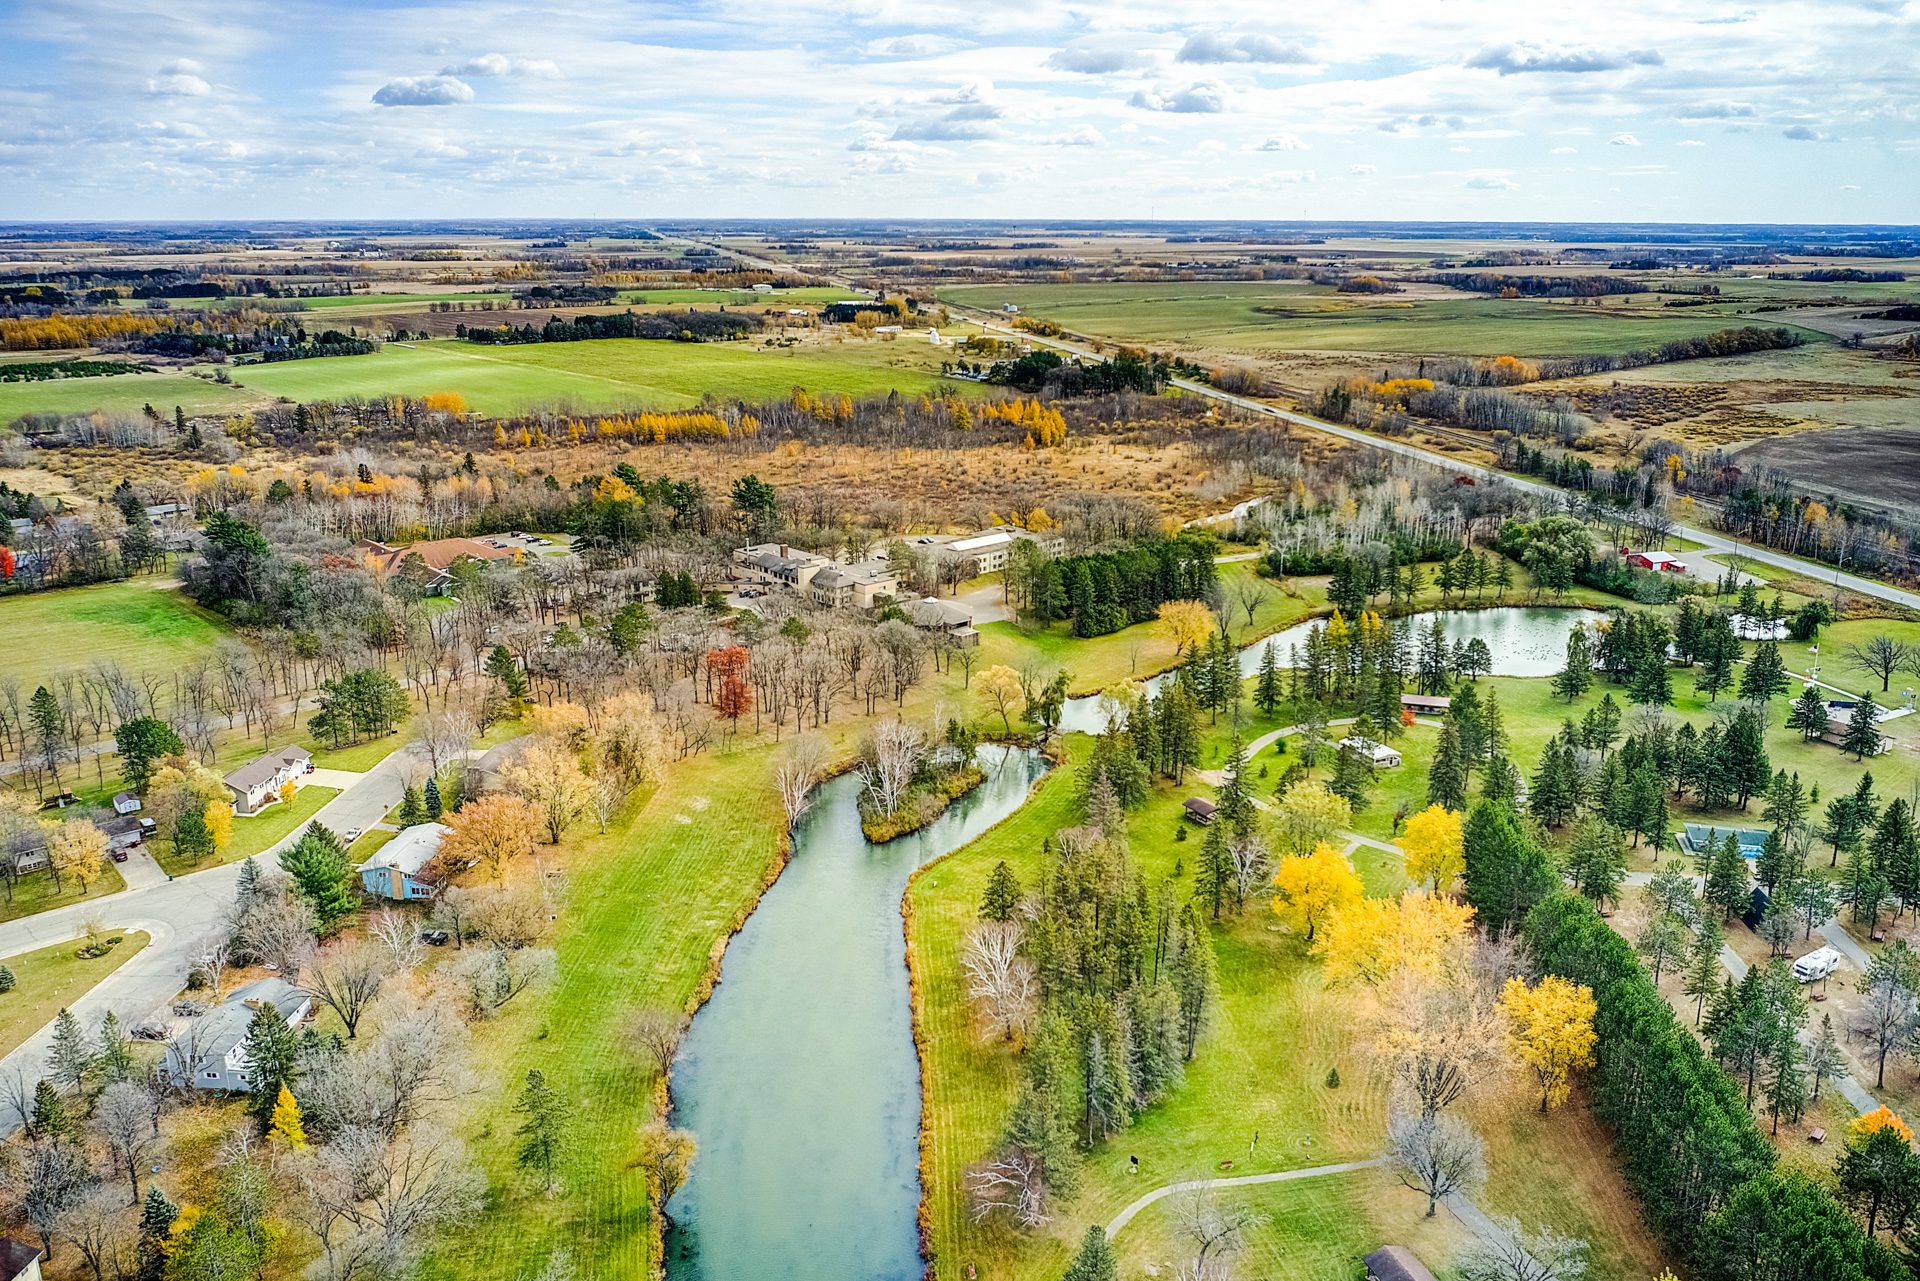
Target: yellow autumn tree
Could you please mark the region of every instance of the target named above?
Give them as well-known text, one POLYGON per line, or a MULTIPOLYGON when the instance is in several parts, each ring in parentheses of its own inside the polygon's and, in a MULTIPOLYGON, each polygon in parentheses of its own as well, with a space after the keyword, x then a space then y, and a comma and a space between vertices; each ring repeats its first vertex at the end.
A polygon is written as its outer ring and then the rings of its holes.
POLYGON ((59 879, 68 880, 79 886, 83 895, 89 892, 105 873, 109 845, 107 835, 92 822, 84 820, 67 820, 53 830, 48 836, 48 859, 59 879))
POLYGON ((973 684, 983 700, 1002 718, 1004 731, 1011 734, 1010 715, 1024 704, 1024 692, 1019 673, 1007 665, 995 665, 974 678, 973 684))
POLYGON ((216 853, 224 849, 232 841, 234 816, 231 805, 223 801, 216 801, 206 806, 203 817, 216 853))
POLYGON ((505 884, 510 867, 516 859, 532 856, 542 817, 531 803, 515 795, 495 794, 472 801, 442 819, 450 830, 443 838, 437 857, 455 871, 477 865, 498 884, 505 884))
POLYGON ((1447 893, 1464 871, 1463 824, 1459 813, 1436 804, 1409 818, 1400 839, 1400 844, 1406 855, 1406 868, 1409 879, 1417 884, 1426 884, 1439 893, 1447 893))
POLYGON ((1521 978, 1508 979, 1499 1003, 1508 1021, 1508 1038, 1516 1056, 1533 1070, 1542 1089, 1540 1109, 1543 1113, 1565 1101, 1570 1092, 1572 1072, 1593 1064, 1595 1002, 1591 989, 1550 974, 1530 988, 1521 978))
POLYGON ((308 1144, 304 1129, 303 1119, 296 1101, 287 1086, 283 1082, 272 1112, 268 1138, 270 1143, 277 1143, 292 1151, 306 1150, 308 1144))
POLYGON ((289 778, 281 787, 279 791, 279 799, 284 804, 291 805, 296 798, 298 789, 296 783, 289 778))
POLYGON ((1883 1105, 1855 1118, 1850 1126, 1849 1142, 1858 1147, 1882 1130, 1889 1130, 1895 1133, 1903 1144, 1912 1144, 1912 1131, 1901 1118, 1887 1107, 1883 1105))
POLYGON ((1276 893, 1273 903, 1274 911, 1293 928, 1302 932, 1311 944, 1317 932, 1331 917, 1364 901, 1364 887, 1344 855, 1331 845, 1321 841, 1310 853, 1283 858, 1273 880, 1276 893))
POLYGON ((1437 977, 1465 970, 1470 964, 1472 908, 1447 898, 1411 891, 1396 899, 1364 899, 1333 915, 1313 950, 1323 961, 1328 982, 1354 981, 1375 987, 1396 976, 1437 977))
POLYGON ((1184 654, 1209 641, 1215 629, 1212 612, 1203 602, 1189 600, 1177 600, 1163 603, 1158 607, 1157 624, 1161 633, 1173 644, 1176 654, 1184 654))

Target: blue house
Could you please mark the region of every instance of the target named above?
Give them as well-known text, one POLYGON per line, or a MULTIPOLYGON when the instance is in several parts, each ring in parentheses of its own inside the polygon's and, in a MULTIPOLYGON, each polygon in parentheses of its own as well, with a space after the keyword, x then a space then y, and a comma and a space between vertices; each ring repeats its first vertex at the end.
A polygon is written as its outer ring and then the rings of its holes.
POLYGON ((429 822, 406 828, 369 858, 359 869, 363 889, 371 896, 397 901, 431 900, 439 891, 444 880, 435 862, 442 839, 451 831, 443 823, 429 822))

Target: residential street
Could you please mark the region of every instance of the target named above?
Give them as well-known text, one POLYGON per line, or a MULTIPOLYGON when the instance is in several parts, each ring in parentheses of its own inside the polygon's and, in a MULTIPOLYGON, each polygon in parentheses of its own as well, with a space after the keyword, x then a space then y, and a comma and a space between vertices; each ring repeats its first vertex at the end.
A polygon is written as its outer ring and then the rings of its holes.
MULTIPOLYGON (((231 863, 169 880, 143 851, 135 856, 147 865, 138 871, 133 860, 124 866, 130 886, 143 886, 0 925, 0 956, 8 956, 80 937, 84 920, 97 917, 116 930, 146 930, 153 942, 70 1007, 90 1035, 110 1009, 130 1028, 153 1016, 184 986, 193 947, 215 928, 232 897, 241 864, 231 863)), ((313 817, 338 833, 350 828, 371 829, 401 799, 407 750, 402 748, 360 776, 329 770, 328 785, 347 785, 313 817)), ((31 1081, 44 1074, 53 1029, 50 1023, 0 1061, 0 1080, 21 1074, 31 1081)), ((274 866, 279 852, 295 841, 305 825, 257 857, 264 868, 274 866)), ((15 1129, 14 1118, 0 1118, 0 1136, 15 1129)))

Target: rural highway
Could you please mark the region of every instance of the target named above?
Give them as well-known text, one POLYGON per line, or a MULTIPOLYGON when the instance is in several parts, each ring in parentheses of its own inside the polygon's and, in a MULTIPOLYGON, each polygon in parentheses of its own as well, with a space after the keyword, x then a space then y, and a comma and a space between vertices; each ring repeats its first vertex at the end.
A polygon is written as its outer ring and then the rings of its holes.
MULTIPOLYGON (((83 922, 97 917, 115 932, 145 930, 152 942, 70 1006, 88 1036, 95 1034, 105 1013, 111 1009, 128 1029, 158 1014, 184 985, 195 945, 214 930, 231 901, 242 864, 234 862, 0 924, 0 956, 10 956, 83 936, 83 922)), ((389 755, 320 808, 309 822, 321 822, 338 833, 350 828, 368 829, 378 822, 402 799, 407 748, 389 755)), ((10 1080, 18 1073, 30 1083, 45 1075, 53 1028, 51 1022, 0 1061, 0 1080, 10 1080)), ((275 866, 278 853, 292 844, 305 829, 305 824, 257 857, 264 869, 275 866)), ((16 1129, 16 1118, 0 1116, 0 1138, 16 1129)))
MULTIPOLYGON (((1570 494, 1557 487, 1466 462, 1404 442, 1391 440, 1184 379, 1172 379, 1172 384, 1187 392, 1262 415, 1478 479, 1497 480, 1539 496, 1565 501, 1570 494)), ((1920 611, 1920 593, 1824 567, 1760 547, 1736 543, 1723 535, 1691 525, 1675 525, 1674 534, 1703 545, 1705 555, 1735 555, 1822 581, 1830 579, 1837 587, 1920 611)), ((1016 339, 1096 360, 1102 357, 1083 341, 1042 337, 1006 325, 991 312, 943 300, 948 311, 1016 339)), ((713 244, 682 238, 665 238, 727 254, 751 266, 775 272, 795 272, 794 266, 744 254, 713 244)), ((843 276, 816 272, 810 274, 854 291, 861 288, 843 276)))

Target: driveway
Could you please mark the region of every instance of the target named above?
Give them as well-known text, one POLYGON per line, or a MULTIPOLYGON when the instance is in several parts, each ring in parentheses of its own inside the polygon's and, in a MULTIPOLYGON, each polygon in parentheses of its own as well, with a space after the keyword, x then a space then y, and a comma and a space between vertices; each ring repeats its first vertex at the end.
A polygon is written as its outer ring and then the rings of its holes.
MULTIPOLYGON (((93 1034, 109 1009, 129 1028, 154 1016, 184 986, 194 945, 216 929, 233 896, 242 864, 236 862, 170 879, 156 866, 157 882, 140 872, 141 885, 121 892, 0 924, 0 957, 81 937, 85 920, 97 917, 117 930, 146 930, 153 938, 147 947, 70 1006, 86 1033, 93 1034)), ((401 798, 409 752, 405 748, 388 756, 312 816, 336 832, 375 825, 401 798)), ((33 1081, 45 1074, 52 1035, 51 1022, 0 1061, 0 1080, 19 1074, 33 1081)), ((280 851, 295 843, 304 825, 258 856, 263 867, 273 866, 280 851)), ((0 1137, 12 1132, 14 1120, 0 1117, 0 1137)))

